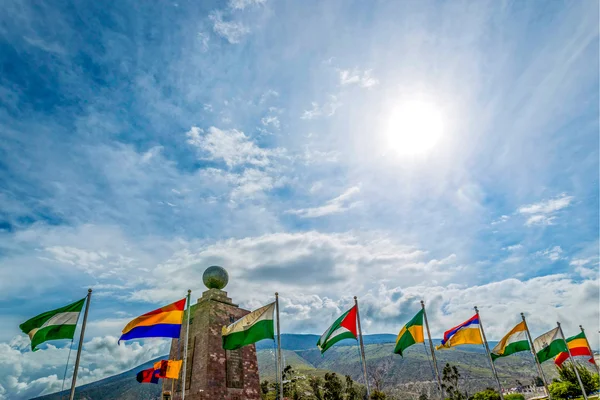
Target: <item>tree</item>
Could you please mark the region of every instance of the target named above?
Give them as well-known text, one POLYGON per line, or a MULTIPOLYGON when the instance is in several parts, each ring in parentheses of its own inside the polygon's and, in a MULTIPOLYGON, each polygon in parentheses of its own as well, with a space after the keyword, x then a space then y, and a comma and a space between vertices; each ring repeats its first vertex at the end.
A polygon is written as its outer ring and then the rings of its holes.
POLYGON ((525 398, 523 394, 517 393, 510 393, 512 394, 508 394, 504 395, 504 400, 525 400, 525 398))
POLYGON ((374 390, 371 394, 370 400, 386 400, 386 398, 387 398, 385 393, 379 390, 374 390))
POLYGON ((487 388, 483 391, 478 392, 471 398, 474 400, 501 400, 500 394, 498 392, 491 388, 487 388))
POLYGON ((457 366, 451 366, 448 362, 444 368, 442 372, 442 387, 448 399, 453 400, 465 400, 469 397, 464 393, 460 392, 458 384, 461 375, 456 367, 457 366))
POLYGON ((541 387, 544 386, 544 382, 542 378, 540 376, 536 376, 533 380, 533 385, 537 387, 541 387))
POLYGON ((354 382, 350 376, 346 374, 345 379, 346 383, 345 394, 345 399, 348 400, 359 400, 359 393, 357 388, 354 384, 354 382))
POLYGON ((380 358, 375 362, 371 362, 367 369, 370 381, 372 382, 375 390, 380 391, 382 390, 385 382, 385 378, 389 373, 395 364, 395 356, 387 356, 389 357, 380 358))
POLYGON ((319 377, 312 376, 314 377, 310 377, 309 381, 309 385, 316 400, 323 400, 323 396, 321 391, 322 379, 319 377))
MULTIPOLYGON (((572 397, 577 397, 581 396, 581 390, 575 372, 575 366, 570 363, 565 363, 561 368, 557 368, 559 379, 555 379, 553 383, 549 385, 549 391, 553 398, 558 399, 566 399, 572 397)), ((577 365, 577 371, 578 371, 586 393, 598 390, 599 386, 599 379, 598 374, 592 374, 588 369, 581 365, 577 365)))
POLYGON ((343 387, 342 382, 338 376, 334 373, 325 373, 324 394, 324 400, 343 400, 343 387))
POLYGON ((428 400, 428 395, 424 392, 422 392, 419 397, 418 400, 428 400))
POLYGON ((268 395, 270 383, 266 380, 265 380, 260 383, 261 391, 261 397, 265 400, 267 393, 268 395))

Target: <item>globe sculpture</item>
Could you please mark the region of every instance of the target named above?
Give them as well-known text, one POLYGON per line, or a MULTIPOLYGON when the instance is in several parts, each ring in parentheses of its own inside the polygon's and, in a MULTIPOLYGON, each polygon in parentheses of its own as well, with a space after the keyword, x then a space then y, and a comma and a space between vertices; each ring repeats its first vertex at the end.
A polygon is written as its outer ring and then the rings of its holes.
POLYGON ((216 289, 221 290, 227 285, 228 281, 228 275, 227 271, 223 268, 219 266, 211 266, 207 268, 203 274, 203 281, 206 287, 210 289, 216 289))

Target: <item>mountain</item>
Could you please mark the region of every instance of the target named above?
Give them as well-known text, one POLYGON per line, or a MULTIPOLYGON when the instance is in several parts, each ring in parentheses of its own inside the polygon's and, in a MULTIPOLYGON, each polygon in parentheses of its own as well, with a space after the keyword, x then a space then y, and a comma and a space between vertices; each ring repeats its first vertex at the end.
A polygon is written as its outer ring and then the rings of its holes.
MULTIPOLYGON (((425 345, 421 344, 410 347, 403 358, 393 353, 396 334, 364 335, 365 350, 368 367, 372 375, 371 379, 379 379, 389 393, 394 393, 400 398, 406 398, 406 392, 414 391, 418 394, 425 391, 435 395, 432 364, 427 355, 425 345)), ((363 382, 359 350, 355 340, 347 340, 341 341, 322 355, 316 346, 319 335, 282 334, 282 345, 284 364, 292 366, 299 376, 322 376, 327 372, 332 371, 342 375, 349 375, 359 383, 363 382)), ((162 389, 160 384, 139 384, 135 379, 137 372, 150 367, 163 356, 120 374, 78 387, 76 399, 89 400, 110 400, 118 398, 124 400, 158 400, 162 389)), ((482 346, 468 345, 436 352, 440 369, 448 362, 458 367, 462 377, 462 386, 470 393, 494 385, 488 359, 482 346)), ((508 387, 515 386, 517 379, 527 384, 537 375, 532 356, 526 351, 514 356, 508 357, 495 361, 502 383, 508 387)), ((257 343, 257 355, 261 380, 275 380, 275 346, 273 340, 265 340, 257 343)), ((60 392, 36 398, 40 400, 61 400, 60 392)), ((553 367, 547 363, 545 369, 550 380, 554 373, 553 367)), ((434 340, 434 344, 439 344, 440 340, 434 340)))

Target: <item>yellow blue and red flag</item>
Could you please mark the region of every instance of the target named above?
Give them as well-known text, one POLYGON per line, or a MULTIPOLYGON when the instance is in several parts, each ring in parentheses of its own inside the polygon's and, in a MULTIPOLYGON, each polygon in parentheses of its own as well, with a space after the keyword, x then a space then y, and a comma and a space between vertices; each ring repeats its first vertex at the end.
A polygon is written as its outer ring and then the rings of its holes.
POLYGON ((156 337, 179 338, 183 319, 186 300, 185 298, 171 304, 149 312, 130 321, 122 331, 119 341, 143 338, 156 337))
POLYGON ((447 348, 465 344, 483 344, 479 326, 480 326, 479 316, 477 314, 468 320, 452 328, 444 333, 444 337, 440 345, 436 347, 436 349, 447 348))

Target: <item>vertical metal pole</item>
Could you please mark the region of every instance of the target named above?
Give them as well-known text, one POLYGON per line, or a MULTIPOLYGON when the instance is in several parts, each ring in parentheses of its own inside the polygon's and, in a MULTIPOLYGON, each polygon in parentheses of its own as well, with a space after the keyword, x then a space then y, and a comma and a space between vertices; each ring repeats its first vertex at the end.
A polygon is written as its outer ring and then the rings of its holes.
POLYGON ((444 400, 444 394, 443 390, 440 376, 437 364, 436 356, 435 356, 433 343, 431 337, 428 321, 424 304, 424 300, 421 300, 421 304, 425 323, 429 342, 431 352, 434 365, 435 372, 438 383, 438 387, 441 396, 441 400, 444 400))
POLYGON ((185 398, 186 385, 187 363, 188 353, 189 331, 190 320, 191 308, 190 304, 191 302, 191 290, 188 290, 187 299, 187 316, 186 333, 186 337, 184 345, 184 363, 183 367, 182 386, 182 400, 186 399, 185 398))
POLYGON ((588 349, 590 350, 591 358, 592 356, 593 363, 596 369, 598 374, 600 375, 600 369, 594 358, 594 353, 585 334, 584 327, 583 329, 582 325, 579 325, 579 326, 581 330, 584 335, 588 349))
POLYGON ((577 366, 574 361, 571 353, 565 338, 560 322, 557 322, 557 325, 561 334, 561 336, 567 349, 568 355, 578 380, 578 382, 582 391, 583 396, 584 400, 588 400, 586 392, 582 382, 578 371, 577 366))
POLYGON ((281 351, 281 335, 279 315, 279 308, 278 291, 275 294, 276 303, 277 323, 277 356, 279 368, 278 376, 279 384, 279 400, 283 400, 283 369, 281 351))
POLYGON ((550 394, 546 377, 537 357, 534 346, 533 341, 525 318, 524 313, 520 313, 525 326, 527 335, 529 341, 531 352, 533 356, 537 366, 539 372, 544 384, 545 394, 552 400, 550 394))
POLYGON ((477 306, 474 307, 474 308, 479 318, 479 325, 482 336, 487 354, 490 361, 491 367, 499 388, 499 393, 502 400, 504 400, 504 397, 502 391, 502 387, 494 364, 486 337, 477 306))
POLYGON ((84 315, 78 348, 75 364, 70 394, 69 400, 73 400, 74 399, 76 383, 80 358, 84 337, 87 319, 91 297, 92 290, 91 287, 88 291, 85 310, 84 315))
POLYGON ((370 397, 371 393, 370 392, 370 387, 367 374, 366 361, 361 327, 357 297, 358 296, 354 296, 356 311, 357 309, 357 318, 358 326, 359 340, 362 360, 363 362, 363 370, 364 376, 367 392, 367 397, 370 397))

